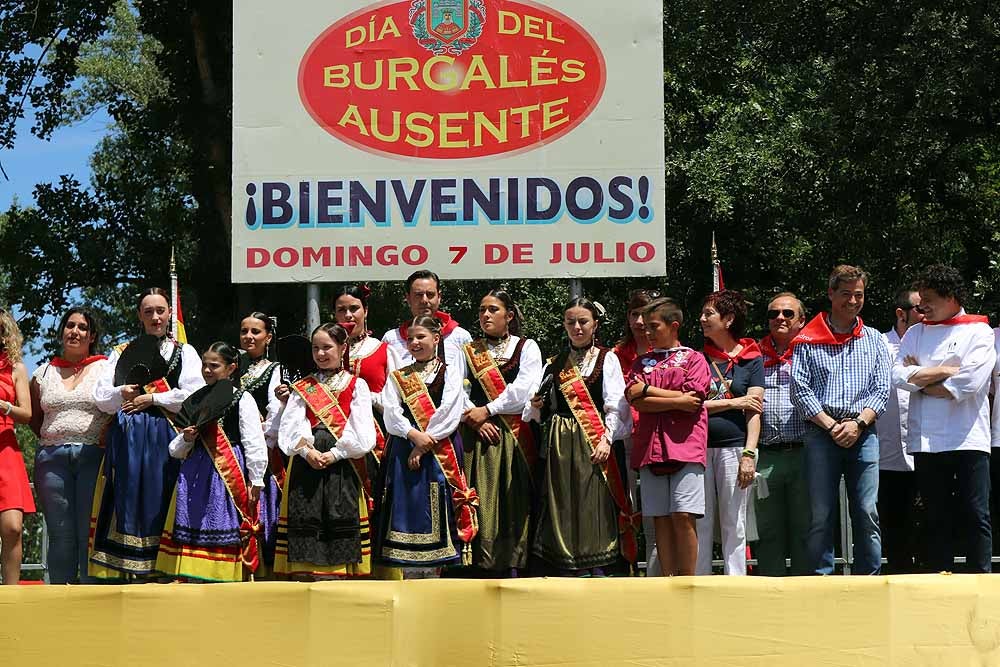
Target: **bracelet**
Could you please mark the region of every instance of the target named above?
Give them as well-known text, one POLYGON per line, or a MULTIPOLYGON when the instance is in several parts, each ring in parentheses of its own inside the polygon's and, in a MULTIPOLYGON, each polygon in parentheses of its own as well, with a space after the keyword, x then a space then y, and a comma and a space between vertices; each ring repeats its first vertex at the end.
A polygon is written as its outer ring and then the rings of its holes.
POLYGON ((647 383, 645 383, 643 389, 641 393, 641 397, 643 398, 647 397, 649 388, 651 386, 647 383))
POLYGON ((748 457, 752 458, 756 462, 758 459, 758 452, 756 449, 744 448, 742 451, 741 457, 748 457))
POLYGON ((835 421, 834 422, 829 428, 825 429, 825 432, 828 433, 832 432, 833 428, 840 422, 835 421))
POLYGON ((8 401, 7 402, 7 406, 4 412, 4 416, 9 416, 11 413, 14 407, 12 402, 8 401))

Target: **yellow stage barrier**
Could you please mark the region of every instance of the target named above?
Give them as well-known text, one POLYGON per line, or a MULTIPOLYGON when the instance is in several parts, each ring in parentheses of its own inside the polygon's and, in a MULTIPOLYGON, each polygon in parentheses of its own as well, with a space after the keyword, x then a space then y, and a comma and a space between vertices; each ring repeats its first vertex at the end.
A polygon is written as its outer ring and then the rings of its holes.
POLYGON ((842 577, 783 579, 712 577, 673 579, 532 579, 497 581, 424 580, 396 582, 260 583, 212 585, 58 586, 4 587, 0 592, 0 660, 7 665, 81 665, 246 667, 256 665, 600 666, 615 665, 723 666, 906 665, 1000 665, 1000 577, 927 575, 871 578, 842 577))

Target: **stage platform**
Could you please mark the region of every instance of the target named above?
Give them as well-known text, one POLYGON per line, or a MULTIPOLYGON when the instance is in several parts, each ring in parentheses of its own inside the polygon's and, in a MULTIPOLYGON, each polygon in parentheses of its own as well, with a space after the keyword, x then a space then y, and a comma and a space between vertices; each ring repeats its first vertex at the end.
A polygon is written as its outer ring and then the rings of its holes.
POLYGON ((751 666, 1000 665, 1000 577, 925 575, 894 577, 839 577, 784 579, 713 577, 666 579, 529 579, 498 581, 426 580, 397 582, 259 583, 214 585, 154 584, 127 586, 43 586, 3 587, 0 591, 0 662, 10 665, 229 667, 315 665, 538 666, 751 666))

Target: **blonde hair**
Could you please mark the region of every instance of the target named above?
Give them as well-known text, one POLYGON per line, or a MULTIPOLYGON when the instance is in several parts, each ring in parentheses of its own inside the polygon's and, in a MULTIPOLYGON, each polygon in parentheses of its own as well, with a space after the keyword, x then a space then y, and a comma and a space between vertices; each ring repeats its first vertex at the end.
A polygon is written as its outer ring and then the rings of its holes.
POLYGON ((13 318, 7 310, 0 308, 0 350, 5 351, 10 359, 11 363, 15 364, 22 361, 22 355, 23 337, 17 324, 13 318))

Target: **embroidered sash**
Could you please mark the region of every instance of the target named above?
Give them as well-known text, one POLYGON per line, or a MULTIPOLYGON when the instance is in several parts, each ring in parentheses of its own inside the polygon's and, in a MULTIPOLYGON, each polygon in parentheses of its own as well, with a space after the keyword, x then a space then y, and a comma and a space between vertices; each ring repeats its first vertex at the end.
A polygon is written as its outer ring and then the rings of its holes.
POLYGON ((240 518, 241 557, 243 563, 252 572, 256 571, 260 563, 257 535, 261 530, 259 519, 259 508, 253 506, 245 477, 241 466, 235 454, 233 446, 225 432, 216 421, 203 427, 199 435, 236 508, 240 518))
MULTIPOLYGON (((315 427, 316 423, 322 423, 336 439, 340 438, 347 423, 347 416, 340 404, 337 396, 331 393, 328 387, 310 375, 292 384, 292 389, 301 397, 308 407, 307 413, 311 426, 315 427)), ((365 459, 347 459, 351 464, 361 484, 370 512, 373 508, 370 480, 365 459)), ((353 389, 356 378, 353 377, 345 390, 353 389)))
MULTIPOLYGON (((448 438, 437 444, 433 449, 434 455, 452 489, 452 496, 459 537, 464 544, 463 551, 463 562, 471 558, 471 543, 478 532, 478 524, 475 509, 478 505, 478 497, 475 489, 468 486, 463 469, 457 458, 454 447, 448 438)), ((392 372, 392 377, 404 401, 414 418, 419 429, 425 432, 431 417, 435 414, 436 410, 425 384, 417 373, 398 370, 392 372)))
MULTIPOLYGON (((470 368, 483 390, 489 401, 495 400, 507 388, 507 383, 501 372, 499 367, 488 350, 484 338, 462 346, 470 368)), ((497 415, 514 436, 529 466, 532 471, 538 460, 538 446, 531 428, 525 424, 519 415, 502 414, 497 415)))
MULTIPOLYGON (((605 428, 600 412, 594 402, 584 380, 575 365, 570 364, 559 373, 559 388, 594 452, 605 434, 605 428)), ((608 485, 608 489, 619 511, 618 520, 618 528, 620 536, 620 549, 623 556, 630 563, 636 562, 638 553, 637 533, 641 528, 641 514, 633 512, 630 500, 626 492, 616 458, 612 453, 601 467, 602 474, 608 485)))

